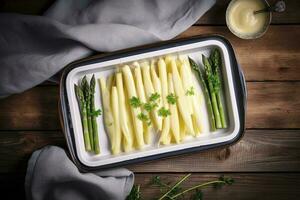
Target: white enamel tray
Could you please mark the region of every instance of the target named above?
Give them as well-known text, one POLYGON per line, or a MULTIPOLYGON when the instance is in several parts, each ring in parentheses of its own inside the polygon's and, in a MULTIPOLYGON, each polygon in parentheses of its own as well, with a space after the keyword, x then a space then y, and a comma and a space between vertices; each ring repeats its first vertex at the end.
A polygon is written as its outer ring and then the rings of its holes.
MULTIPOLYGON (((127 164, 146 160, 150 160, 168 156, 220 146, 232 143, 238 140, 243 133, 244 129, 245 101, 246 97, 244 80, 241 72, 236 62, 233 50, 228 41, 219 36, 212 36, 208 37, 194 38, 163 44, 153 47, 125 52, 118 53, 98 58, 94 58, 73 64, 66 68, 61 81, 61 104, 64 128, 69 149, 74 160, 81 168, 86 170, 127 164), (225 101, 227 117, 229 124, 228 129, 220 129, 214 132, 210 132, 205 103, 199 104, 204 112, 203 118, 205 124, 203 133, 198 137, 191 136, 180 144, 158 145, 158 139, 157 135, 153 130, 153 142, 142 149, 116 155, 111 155, 109 139, 106 133, 103 121, 103 115, 97 118, 101 154, 97 155, 92 154, 85 151, 80 114, 74 88, 74 84, 78 84, 79 80, 86 74, 89 79, 94 73, 96 78, 112 74, 116 68, 125 63, 129 64, 135 61, 145 60, 167 55, 187 55, 194 59, 200 67, 202 66, 201 53, 207 56, 212 48, 218 48, 221 52, 223 64, 221 69, 223 77, 223 100, 225 101)), ((96 108, 102 108, 101 103, 102 102, 98 81, 96 85, 95 102, 96 108)), ((202 93, 202 89, 195 72, 194 79, 198 84, 197 90, 202 93)), ((203 96, 202 100, 205 101, 203 96)))

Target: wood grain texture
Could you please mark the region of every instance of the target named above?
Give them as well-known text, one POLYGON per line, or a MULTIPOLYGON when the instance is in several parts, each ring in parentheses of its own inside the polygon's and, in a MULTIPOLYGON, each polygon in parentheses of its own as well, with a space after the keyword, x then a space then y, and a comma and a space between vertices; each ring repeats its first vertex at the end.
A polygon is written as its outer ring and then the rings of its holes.
POLYGON ((270 128, 274 129, 279 128, 299 128, 300 124, 300 102, 299 100, 300 96, 299 92, 300 82, 286 82, 282 83, 278 82, 252 82, 247 84, 248 90, 248 104, 246 126, 249 128, 270 128))
POLYGON ((32 131, 6 132, 1 131, 0 134, 0 173, 5 172, 25 173, 28 160, 33 151, 38 149, 47 145, 54 145, 64 147, 66 146, 64 136, 61 132, 51 131, 40 131, 36 132, 32 131))
MULTIPOLYGON (((266 128, 271 130, 247 130, 242 140, 233 146, 209 151, 190 154, 144 163, 126 166, 136 173, 136 183, 141 185, 144 199, 151 199, 160 193, 157 188, 150 187, 148 183, 153 176, 158 175, 169 181, 177 180, 188 172, 193 172, 192 177, 183 186, 189 186, 206 181, 216 179, 223 172, 237 181, 234 185, 218 190, 209 188, 204 190, 204 199, 299 199, 300 171, 300 107, 299 102, 300 70, 299 66, 300 60, 300 1, 294 0, 286 1, 287 7, 286 12, 273 15, 272 25, 262 38, 254 40, 242 40, 231 34, 225 25, 225 11, 229 0, 219 0, 214 7, 203 16, 195 25, 177 37, 187 37, 204 34, 221 34, 230 40, 236 52, 237 57, 245 73, 248 84, 248 98, 247 128, 256 129, 266 128), (254 81, 276 81, 274 82, 252 82, 254 81), (295 129, 296 130, 274 130, 277 129, 295 129)), ((0 100, 0 174, 1 196, 9 195, 10 199, 24 199, 24 180, 26 167, 29 156, 35 150, 45 145, 51 144, 66 147, 64 137, 60 130, 57 108, 58 98, 58 86, 47 83, 21 94, 0 100)), ((28 14, 42 14, 53 0, 27 0, 2 0, 0 4, 0 11, 28 14)), ((277 0, 269 0, 270 3, 277 0)))
MULTIPOLYGON (((196 24, 203 25, 209 25, 213 24, 224 25, 226 24, 225 13, 230 0, 217 0, 216 3, 212 9, 210 10, 197 21, 196 24)), ((272 20, 271 24, 299 24, 300 22, 300 15, 299 11, 300 5, 300 1, 296 0, 289 0, 284 2, 286 2, 286 11, 282 13, 273 13, 272 20)), ((275 0, 268 0, 268 1, 271 5, 277 1, 275 0)))
MULTIPOLYGON (((136 172, 217 172, 300 172, 300 130, 247 130, 241 141, 230 147, 223 148, 202 152, 182 155, 180 156, 127 166, 126 167, 136 172)), ((55 131, 30 131, 6 132, 0 131, 0 173, 24 173, 26 168, 27 161, 31 153, 35 150, 45 145, 56 145, 66 148, 63 133, 55 131)))
MULTIPOLYGON (((235 182, 232 186, 225 186, 221 189, 215 189, 210 187, 203 190, 205 200, 221 200, 225 199, 244 200, 254 200, 252 199, 261 200, 275 200, 298 199, 300 194, 299 186, 300 184, 300 174, 296 173, 297 174, 280 174, 282 173, 274 174, 267 174, 263 173, 259 174, 246 174, 242 173, 236 174, 224 174, 227 176, 234 178, 235 182)), ((170 181, 175 182, 186 174, 136 174, 136 183, 141 184, 142 199, 152 199, 157 196, 160 197, 160 192, 158 188, 149 186, 149 183, 151 183, 151 178, 156 175, 160 175, 162 179, 166 179, 166 182, 170 181)), ((204 174, 192 174, 188 180, 182 184, 183 187, 190 187, 204 182, 213 180, 217 179, 222 174, 204 174)), ((188 199, 189 195, 186 195, 184 199, 188 199)))
MULTIPOLYGON (((203 189, 204 199, 207 200, 222 200, 226 199, 241 200, 285 200, 289 199, 293 200, 298 198, 300 194, 299 186, 300 182, 300 173, 290 173, 286 174, 282 173, 271 173, 273 174, 265 173, 226 173, 225 176, 234 178, 235 182, 232 186, 225 186, 221 189, 207 188, 203 189)), ((135 174, 135 183, 141 185, 142 197, 143 200, 151 200, 155 197, 160 196, 160 192, 158 188, 150 185, 152 177, 158 175, 165 181, 176 181, 186 174, 182 173, 178 173, 174 174, 170 173, 158 174, 142 174, 135 174)), ((24 175, 6 174, 0 174, 1 195, 8 195, 12 199, 24 199, 24 175)), ((216 173, 193 173, 187 181, 182 184, 184 188, 208 181, 218 179, 219 176, 224 174, 216 173)), ((188 199, 189 195, 185 195, 184 199, 188 199)))
MULTIPOLYGON (((248 105, 246 125, 247 128, 300 128, 300 94, 299 92, 300 82, 248 82, 248 105)), ((0 130, 58 130, 61 128, 59 123, 58 114, 58 86, 47 86, 37 87, 20 94, 16 95, 0 100, 0 130)))
POLYGON ((247 130, 242 140, 236 144, 230 147, 217 149, 216 150, 196 153, 170 158, 164 160, 150 161, 147 165, 141 164, 132 165, 129 168, 136 172, 218 172, 260 172, 270 172, 278 171, 282 172, 293 171, 300 171, 300 140, 299 131, 267 130, 247 130))
POLYGON ((183 38, 205 34, 219 34, 224 36, 230 41, 234 48, 236 55, 238 61, 244 71, 245 75, 247 81, 292 80, 300 80, 300 70, 299 66, 300 60, 300 25, 290 25, 288 26, 271 26, 265 35, 259 39, 251 40, 247 40, 239 39, 230 32, 227 27, 221 26, 193 26, 181 34, 178 38, 183 38))
POLYGON ((60 126, 58 116, 58 85, 54 86, 42 86, 36 87, 20 94, 10 96, 9 98, 0 99, 0 130, 47 130, 60 129, 60 126))

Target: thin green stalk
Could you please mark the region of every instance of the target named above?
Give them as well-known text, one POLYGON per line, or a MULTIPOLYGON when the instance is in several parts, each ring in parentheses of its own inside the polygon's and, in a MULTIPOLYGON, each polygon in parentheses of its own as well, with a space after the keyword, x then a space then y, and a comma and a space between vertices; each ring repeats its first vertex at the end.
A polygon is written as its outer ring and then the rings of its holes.
POLYGON ((214 86, 214 82, 216 82, 217 81, 213 74, 210 62, 209 61, 203 54, 202 56, 202 61, 205 68, 205 72, 207 77, 207 81, 210 94, 213 110, 215 118, 216 126, 218 128, 222 128, 222 126, 220 114, 218 109, 218 105, 214 86))
POLYGON ((93 138, 90 140, 93 140, 93 149, 95 153, 95 154, 99 154, 100 152, 99 139, 97 123, 96 117, 97 119, 97 115, 95 115, 96 110, 95 109, 94 95, 95 93, 95 76, 93 75, 90 82, 90 106, 91 114, 93 113, 92 117, 91 115, 92 121, 92 126, 93 138))
POLYGON ((87 115, 88 128, 90 141, 91 147, 92 152, 94 148, 93 139, 93 134, 92 119, 91 115, 90 100, 90 87, 86 76, 84 76, 81 82, 81 87, 84 94, 86 106, 87 114, 87 115))
POLYGON ((218 105, 216 94, 213 88, 213 86, 211 82, 209 82, 208 85, 209 85, 209 89, 211 97, 212 104, 213 108, 214 115, 216 120, 216 127, 218 128, 222 128, 222 126, 220 114, 219 110, 218 105))
POLYGON ((209 118, 211 129, 213 131, 217 130, 216 129, 215 124, 215 119, 214 115, 211 101, 209 92, 208 87, 206 83, 203 75, 200 68, 196 63, 195 61, 190 58, 189 57, 189 61, 193 70, 195 70, 198 74, 198 76, 203 87, 205 100, 207 106, 209 118))
POLYGON ((218 183, 227 183, 224 181, 216 180, 218 181, 212 181, 205 183, 194 186, 175 195, 169 198, 173 199, 177 198, 177 197, 182 195, 186 193, 196 189, 199 188, 206 186, 211 185, 218 183))
POLYGON ((168 194, 177 187, 191 175, 192 174, 188 174, 185 176, 180 180, 169 190, 161 197, 157 200, 161 200, 165 198, 165 196, 166 198, 168 194))
POLYGON ((86 151, 90 151, 92 150, 90 142, 88 127, 87 113, 86 108, 86 104, 83 92, 80 87, 75 84, 75 92, 78 100, 80 113, 81 115, 82 124, 83 128, 83 134, 85 147, 86 151))
POLYGON ((220 67, 222 63, 221 59, 221 55, 218 49, 216 48, 215 50, 214 48, 210 56, 210 60, 212 61, 212 71, 215 73, 218 80, 218 91, 216 92, 218 105, 219 110, 221 119, 222 127, 223 128, 227 128, 227 124, 226 117, 225 115, 223 102, 221 97, 222 85, 222 77, 220 71, 220 67))
POLYGON ((220 114, 222 126, 222 128, 227 128, 227 122, 223 106, 221 95, 221 91, 220 90, 217 94, 217 98, 218 106, 220 114))

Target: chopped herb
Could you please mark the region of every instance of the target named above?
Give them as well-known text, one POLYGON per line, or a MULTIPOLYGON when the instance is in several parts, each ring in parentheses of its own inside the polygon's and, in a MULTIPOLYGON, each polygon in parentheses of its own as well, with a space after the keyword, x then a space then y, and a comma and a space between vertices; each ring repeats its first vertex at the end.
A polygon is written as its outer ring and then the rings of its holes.
POLYGON ((192 195, 191 200, 202 200, 203 198, 203 194, 201 190, 197 189, 196 190, 195 194, 192 195))
POLYGON ((147 103, 146 103, 143 105, 145 110, 149 112, 156 107, 158 107, 158 104, 154 102, 149 102, 147 103))
POLYGON ((140 112, 137 116, 138 119, 142 121, 147 122, 147 125, 150 126, 151 125, 151 121, 149 117, 147 117, 149 116, 145 114, 141 112, 141 114, 140 112))
POLYGON ((160 93, 159 95, 156 91, 156 93, 151 94, 149 98, 149 101, 155 101, 159 99, 160 97, 160 93))
POLYGON ((91 116, 95 116, 96 117, 102 114, 102 111, 99 109, 97 110, 92 111, 88 114, 91 116))
POLYGON ((154 176, 153 178, 152 176, 151 185, 154 185, 160 187, 160 190, 163 191, 163 189, 167 189, 165 188, 169 189, 170 188, 169 184, 167 184, 162 181, 160 176, 154 176))
POLYGON ((130 105, 135 108, 137 108, 141 106, 142 104, 142 103, 138 97, 132 96, 134 97, 130 98, 130 105))
POLYGON ((158 111, 158 115, 164 117, 166 117, 172 113, 169 112, 171 111, 163 107, 161 107, 158 111))
POLYGON ((190 89, 187 90, 186 95, 187 96, 193 96, 194 94, 194 87, 191 86, 190 89))
POLYGON ((167 97, 166 97, 169 104, 175 104, 177 100, 178 97, 173 93, 169 93, 171 94, 167 95, 167 97))
POLYGON ((141 196, 140 185, 133 185, 133 186, 130 193, 127 197, 126 200, 141 200, 141 196))
POLYGON ((214 183, 214 187, 216 188, 220 188, 225 185, 232 185, 234 183, 234 179, 230 177, 226 177, 223 175, 219 177, 219 182, 214 183))

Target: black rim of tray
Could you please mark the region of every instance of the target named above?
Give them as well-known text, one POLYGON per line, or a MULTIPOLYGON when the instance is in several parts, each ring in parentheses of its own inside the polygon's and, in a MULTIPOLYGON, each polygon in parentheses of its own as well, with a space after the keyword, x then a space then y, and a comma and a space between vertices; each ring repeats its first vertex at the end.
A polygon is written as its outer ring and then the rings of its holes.
POLYGON ((245 113, 247 96, 246 85, 243 73, 237 62, 234 51, 229 41, 222 36, 218 35, 211 35, 209 36, 200 36, 184 39, 180 39, 158 43, 148 46, 139 47, 131 49, 119 51, 108 54, 96 56, 71 63, 65 68, 62 74, 60 84, 60 106, 63 122, 63 130, 67 141, 67 145, 74 163, 75 163, 80 170, 84 171, 88 171, 121 166, 163 158, 183 154, 206 150, 214 148, 227 146, 236 143, 243 136, 245 128, 245 113), (189 44, 205 41, 208 40, 218 40, 224 44, 229 52, 233 81, 240 123, 240 128, 238 133, 234 139, 225 142, 195 147, 158 154, 119 162, 110 164, 92 167, 91 166, 87 166, 80 161, 77 155, 75 144, 74 132, 71 120, 71 115, 69 109, 69 105, 66 90, 66 77, 71 70, 78 67, 95 63, 105 62, 106 61, 145 53, 189 44))

